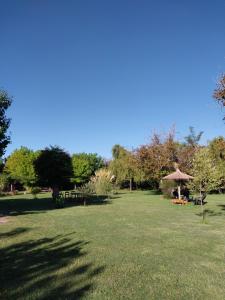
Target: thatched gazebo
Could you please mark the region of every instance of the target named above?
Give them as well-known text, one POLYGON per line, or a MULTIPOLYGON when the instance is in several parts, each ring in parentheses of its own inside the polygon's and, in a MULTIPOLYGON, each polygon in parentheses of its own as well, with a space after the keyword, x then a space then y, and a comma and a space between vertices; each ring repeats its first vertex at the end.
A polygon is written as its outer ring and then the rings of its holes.
POLYGON ((177 168, 176 171, 164 177, 163 176, 163 180, 172 180, 177 181, 178 185, 178 198, 181 199, 181 185, 183 181, 187 181, 194 178, 194 177, 191 176, 187 174, 182 172, 177 168))

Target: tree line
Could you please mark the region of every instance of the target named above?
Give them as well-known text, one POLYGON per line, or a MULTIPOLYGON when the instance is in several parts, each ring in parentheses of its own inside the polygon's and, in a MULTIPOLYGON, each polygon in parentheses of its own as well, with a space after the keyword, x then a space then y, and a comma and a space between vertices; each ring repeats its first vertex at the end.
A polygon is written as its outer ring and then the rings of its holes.
MULTIPOLYGON (((164 135, 156 133, 152 135, 150 142, 131 151, 120 145, 114 145, 112 149, 112 159, 106 162, 102 157, 95 153, 78 153, 70 155, 60 147, 52 146, 46 148, 38 151, 34 151, 25 147, 15 150, 5 161, 1 159, 0 164, 0 190, 4 190, 7 186, 19 185, 24 188, 28 189, 37 186, 47 187, 70 188, 84 186, 89 182, 108 183, 112 181, 119 187, 125 187, 129 186, 131 190, 135 187, 159 189, 161 180, 166 175, 174 170, 178 166, 183 171, 195 177, 193 183, 195 187, 219 191, 224 191, 225 187, 225 140, 222 136, 214 138, 207 146, 201 146, 199 142, 202 136, 203 132, 196 133, 193 127, 190 127, 190 132, 183 142, 177 141, 173 129, 164 135), (103 168, 105 169, 93 179, 94 173, 103 168), (102 177, 106 179, 102 181, 98 179, 102 177)), ((10 119, 5 115, 12 102, 12 98, 4 90, 0 90, 0 158, 4 155, 6 147, 10 142, 10 137, 7 132, 10 124, 10 119)), ((223 107, 225 106, 225 75, 222 75, 214 92, 213 96, 218 103, 223 107)))

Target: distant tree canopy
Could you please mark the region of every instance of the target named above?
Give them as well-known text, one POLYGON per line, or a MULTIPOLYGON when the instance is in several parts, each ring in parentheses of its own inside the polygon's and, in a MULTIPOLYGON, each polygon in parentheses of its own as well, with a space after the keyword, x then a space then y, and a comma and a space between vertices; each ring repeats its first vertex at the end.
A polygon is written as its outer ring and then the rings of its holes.
POLYGON ((39 185, 47 187, 56 188, 54 187, 61 188, 69 183, 73 174, 72 169, 71 156, 62 149, 58 147, 54 147, 50 146, 50 147, 40 151, 39 155, 35 162, 35 169, 39 179, 39 185))
POLYGON ((14 151, 8 158, 5 165, 4 171, 8 174, 10 178, 22 184, 27 188, 35 185, 37 181, 37 177, 34 166, 35 160, 36 160, 38 156, 38 152, 35 152, 25 147, 21 147, 21 148, 14 151))
MULTIPOLYGON (((214 91, 213 98, 214 96, 214 99, 224 107, 225 105, 225 74, 223 74, 220 79, 218 83, 217 87, 214 91)), ((225 120, 225 117, 224 118, 225 120)))
POLYGON ((7 131, 9 127, 10 123, 10 119, 6 117, 6 111, 10 106, 12 102, 12 100, 9 96, 6 91, 2 90, 0 90, 0 157, 2 157, 4 155, 6 147, 10 142, 10 138, 8 134, 7 136, 7 131))
POLYGON ((82 184, 88 182, 91 176, 93 176, 95 172, 96 171, 104 166, 104 162, 102 158, 95 153, 79 153, 77 154, 73 154, 72 157, 72 163, 73 171, 72 182, 75 184, 82 184))

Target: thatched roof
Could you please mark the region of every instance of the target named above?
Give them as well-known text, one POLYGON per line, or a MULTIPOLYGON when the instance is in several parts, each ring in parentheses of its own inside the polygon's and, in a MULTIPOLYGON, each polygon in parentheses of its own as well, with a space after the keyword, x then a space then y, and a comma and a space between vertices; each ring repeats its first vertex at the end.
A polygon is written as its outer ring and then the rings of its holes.
POLYGON ((170 180, 188 180, 193 179, 193 177, 180 171, 178 168, 176 171, 164 177, 163 178, 163 179, 170 180))

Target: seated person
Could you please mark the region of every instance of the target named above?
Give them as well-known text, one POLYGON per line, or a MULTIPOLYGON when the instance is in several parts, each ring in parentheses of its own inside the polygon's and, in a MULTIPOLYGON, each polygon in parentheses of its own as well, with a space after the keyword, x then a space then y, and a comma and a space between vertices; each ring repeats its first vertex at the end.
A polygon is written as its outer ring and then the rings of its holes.
POLYGON ((178 197, 178 193, 177 189, 174 189, 172 193, 173 197, 173 198, 177 199, 178 197))

